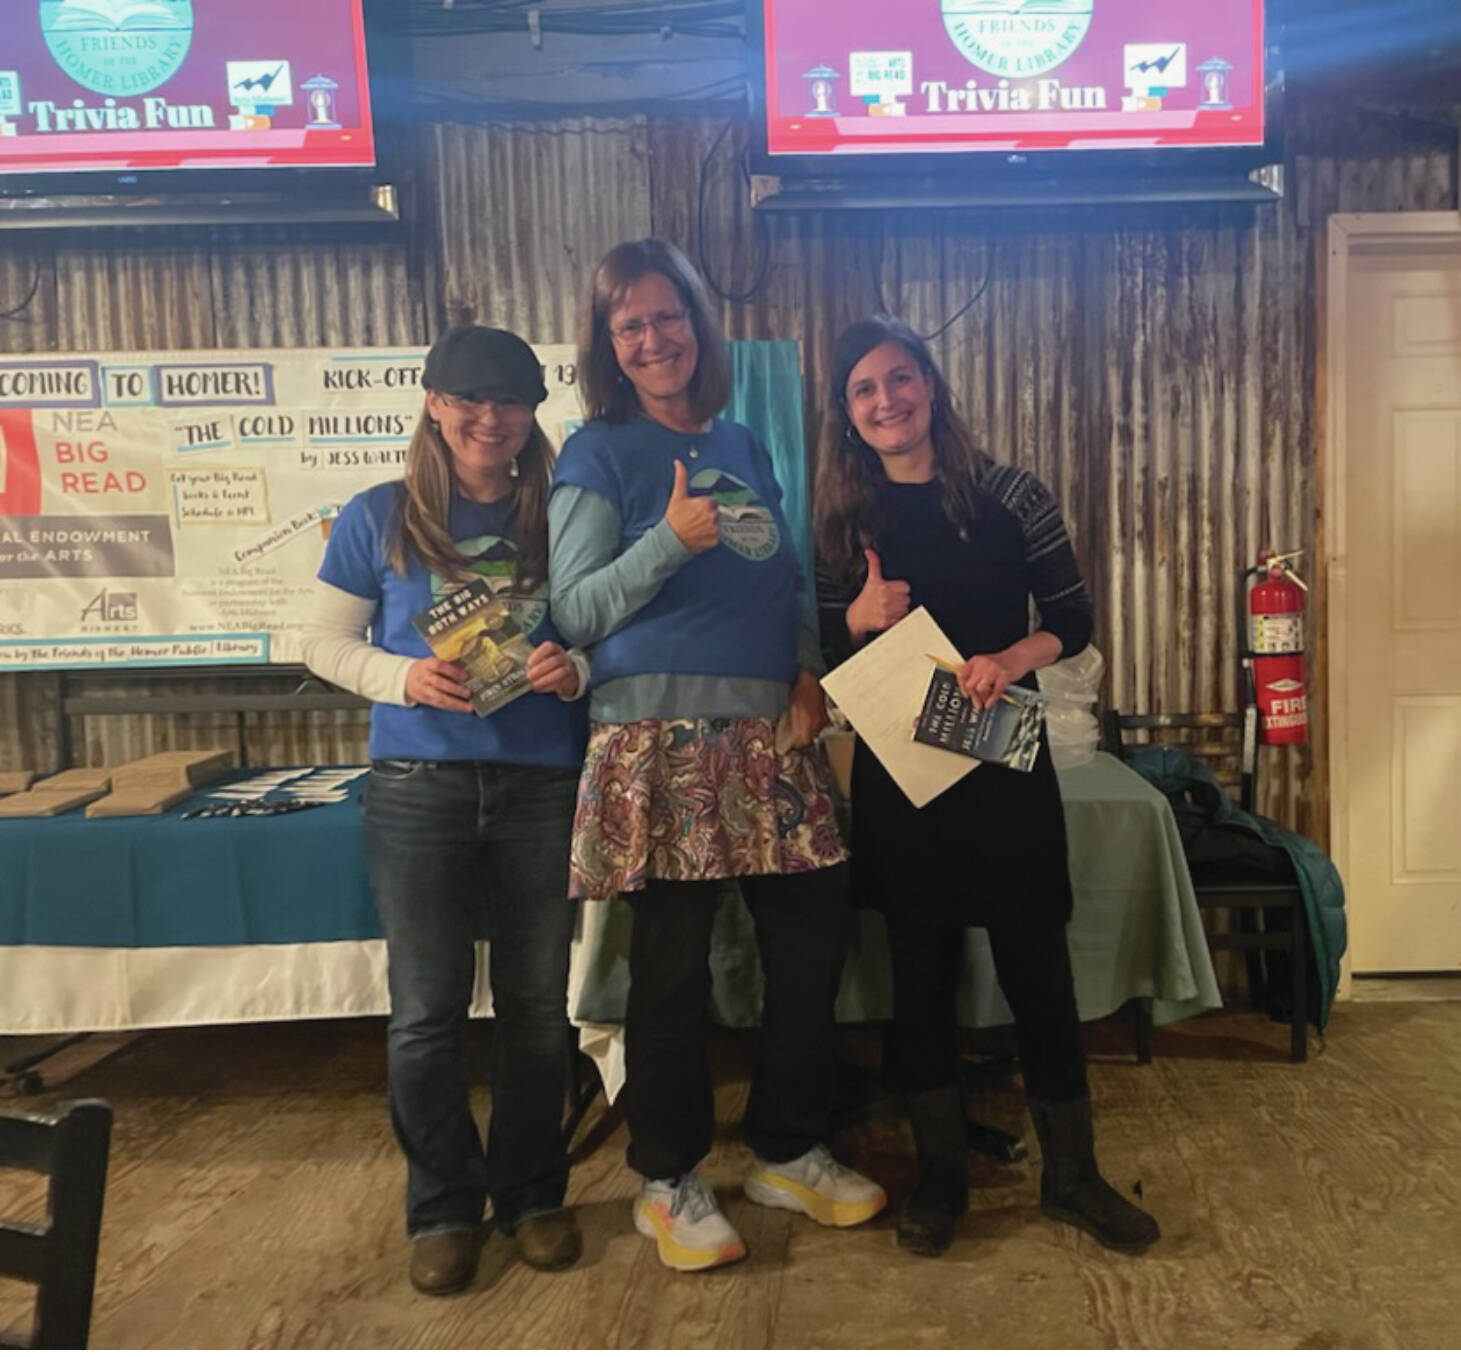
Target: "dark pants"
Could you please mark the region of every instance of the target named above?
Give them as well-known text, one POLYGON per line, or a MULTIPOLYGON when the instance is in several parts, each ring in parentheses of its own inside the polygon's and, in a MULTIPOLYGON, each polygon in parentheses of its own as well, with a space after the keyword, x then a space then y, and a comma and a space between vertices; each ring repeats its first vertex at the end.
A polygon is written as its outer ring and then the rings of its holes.
POLYGON ((408 1163, 407 1228, 411 1236, 478 1225, 489 1194, 497 1220, 510 1231, 521 1218, 561 1207, 569 1174, 562 1124, 570 1049, 566 1005, 569 950, 577 908, 566 899, 569 850, 577 772, 510 765, 376 761, 366 794, 365 835, 371 877, 388 944, 391 1013, 388 1030, 388 1089, 392 1124, 408 1163), (494 1012, 491 1121, 486 1153, 469 1107, 468 1013, 475 973, 474 939, 488 937, 494 1012))
MULTIPOLYGON (((650 1179, 672 1179, 687 1173, 710 1151, 714 1127, 713 1096, 707 1046, 710 932, 723 883, 654 881, 629 897, 634 910, 626 1027, 626 1112, 631 1140, 627 1158, 631 1167, 650 1179)), ((834 1005, 845 953, 849 916, 846 869, 840 866, 804 873, 742 877, 738 883, 754 919, 765 983, 759 1049, 742 1132, 754 1153, 771 1163, 792 1160, 829 1137, 834 1075, 834 1005)))
MULTIPOLYGON (((1064 922, 1030 924, 1016 921, 988 927, 996 974, 1014 1016, 1018 1055, 1028 1097, 1064 1101, 1087 1094, 1085 1064, 1064 922)), ((922 1092, 959 1081, 956 999, 964 952, 963 927, 914 911, 888 911, 887 923, 894 981, 894 1017, 891 1027, 891 1069, 906 1092, 922 1092)))

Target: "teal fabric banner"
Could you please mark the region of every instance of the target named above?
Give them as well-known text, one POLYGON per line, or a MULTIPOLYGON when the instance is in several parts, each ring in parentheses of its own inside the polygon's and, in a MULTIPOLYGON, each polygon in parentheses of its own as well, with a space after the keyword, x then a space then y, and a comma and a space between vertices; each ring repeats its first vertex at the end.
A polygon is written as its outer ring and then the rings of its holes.
POLYGON ((730 346, 733 368, 733 391, 724 416, 751 429, 769 451, 783 495, 783 509, 794 540, 805 583, 810 591, 814 577, 810 521, 810 477, 805 445, 803 392, 798 345, 790 340, 733 341, 730 346))

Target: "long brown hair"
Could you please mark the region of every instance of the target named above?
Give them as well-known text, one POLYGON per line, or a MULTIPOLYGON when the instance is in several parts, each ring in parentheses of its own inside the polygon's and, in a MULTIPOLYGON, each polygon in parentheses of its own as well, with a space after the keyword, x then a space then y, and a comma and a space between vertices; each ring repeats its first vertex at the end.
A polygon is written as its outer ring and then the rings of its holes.
MULTIPOLYGON (((470 563, 458 549, 448 529, 453 480, 450 451, 437 424, 424 407, 407 450, 403 485, 389 541, 390 560, 397 575, 406 576, 413 555, 447 581, 464 580, 472 573, 470 563)), ((555 452, 535 416, 527 441, 517 458, 517 473, 513 484, 510 523, 517 556, 513 579, 514 589, 527 589, 546 579, 548 550, 547 505, 555 452)))
POLYGON ((620 366, 609 330, 609 317, 632 285, 647 275, 659 273, 672 283, 689 313, 700 354, 688 390, 693 418, 706 421, 723 409, 730 397, 732 381, 730 355, 701 277, 683 253, 671 243, 654 237, 622 243, 607 252, 595 270, 579 350, 579 370, 587 417, 622 424, 640 411, 635 389, 620 366))
POLYGON ((924 341, 904 322, 887 314, 856 321, 843 332, 835 345, 821 431, 815 483, 814 534, 818 555, 836 573, 856 570, 865 547, 876 546, 878 534, 876 487, 885 479, 879 455, 860 437, 847 414, 846 387, 853 370, 865 355, 889 340, 904 348, 933 386, 930 436, 934 453, 935 480, 940 484, 943 512, 962 534, 970 530, 978 517, 978 478, 986 459, 954 404, 951 391, 924 341))

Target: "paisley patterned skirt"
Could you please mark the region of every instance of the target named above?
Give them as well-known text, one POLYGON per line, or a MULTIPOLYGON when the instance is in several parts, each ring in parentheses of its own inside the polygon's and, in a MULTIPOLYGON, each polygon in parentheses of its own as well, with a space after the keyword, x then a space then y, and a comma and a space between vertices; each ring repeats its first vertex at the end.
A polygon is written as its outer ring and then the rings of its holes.
POLYGON ((810 871, 844 862, 848 856, 835 822, 831 773, 821 746, 776 754, 773 722, 760 718, 647 720, 630 723, 593 723, 577 799, 569 888, 573 898, 598 899, 641 889, 648 879, 699 880, 810 871))

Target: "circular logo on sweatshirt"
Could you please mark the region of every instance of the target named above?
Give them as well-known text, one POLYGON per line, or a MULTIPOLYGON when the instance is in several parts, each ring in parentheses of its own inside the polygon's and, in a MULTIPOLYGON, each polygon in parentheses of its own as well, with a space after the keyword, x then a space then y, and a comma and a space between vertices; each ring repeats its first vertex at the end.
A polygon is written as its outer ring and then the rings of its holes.
POLYGON ((192 0, 40 0, 40 27, 52 56, 71 79, 85 88, 106 95, 124 97, 144 94, 164 83, 179 69, 189 50, 194 26, 192 0))
POLYGON ((718 511, 721 543, 746 559, 758 562, 767 560, 776 554, 780 544, 780 533, 772 512, 760 503, 755 491, 737 477, 713 467, 699 469, 688 483, 692 491, 714 498, 718 511))
POLYGON ((996 76, 1018 79, 1038 76, 1057 67, 1071 55, 1084 39, 1092 21, 1094 0, 940 0, 946 32, 964 57, 978 68, 996 76))
MULTIPOLYGON (((514 592, 513 575, 517 559, 517 546, 511 539, 489 535, 456 541, 457 548, 469 563, 473 574, 486 578, 507 604, 512 617, 524 634, 530 635, 542 621, 547 611, 547 591, 545 583, 541 583, 529 592, 514 592)), ((430 579, 432 601, 437 602, 455 587, 432 571, 430 579)))

